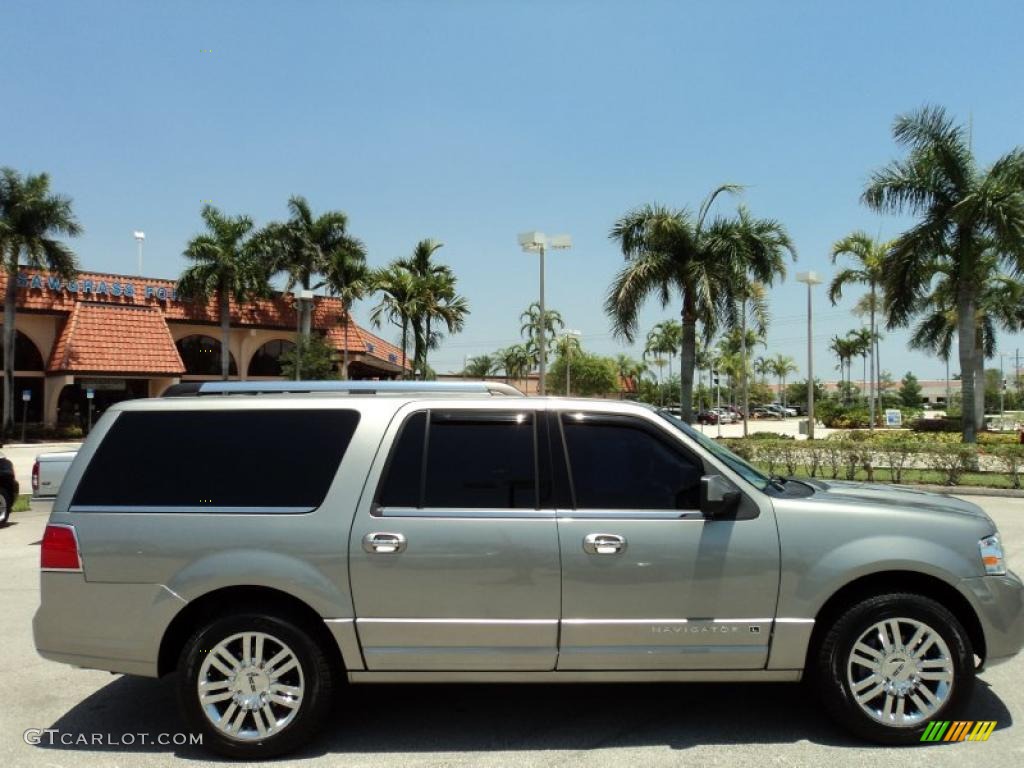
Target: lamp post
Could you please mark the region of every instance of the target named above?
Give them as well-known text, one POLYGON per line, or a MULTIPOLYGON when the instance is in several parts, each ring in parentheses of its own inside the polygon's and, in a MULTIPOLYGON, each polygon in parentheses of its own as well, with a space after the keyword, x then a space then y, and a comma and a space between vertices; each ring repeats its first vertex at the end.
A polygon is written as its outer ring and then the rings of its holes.
POLYGON ((581 332, 578 330, 569 330, 567 329, 563 331, 563 336, 565 340, 566 364, 566 397, 571 396, 571 365, 572 339, 577 339, 581 337, 581 332))
POLYGON ((812 328, 813 324, 812 303, 812 287, 822 282, 817 273, 812 271, 797 273, 797 281, 807 285, 808 358, 807 363, 808 376, 807 383, 808 425, 808 439, 813 440, 815 423, 814 410, 814 387, 813 364, 813 337, 812 328))
POLYGON ((145 232, 136 230, 132 233, 137 242, 138 250, 138 275, 141 276, 143 268, 143 243, 145 239, 145 232))
POLYGON ((538 394, 543 397, 546 393, 546 345, 545 334, 546 312, 544 284, 545 276, 545 253, 547 248, 558 249, 567 249, 571 247, 571 237, 567 235, 557 235, 549 237, 540 232, 531 231, 518 235, 518 241, 523 250, 527 252, 538 252, 540 257, 539 262, 539 298, 540 316, 539 339, 539 379, 538 394))

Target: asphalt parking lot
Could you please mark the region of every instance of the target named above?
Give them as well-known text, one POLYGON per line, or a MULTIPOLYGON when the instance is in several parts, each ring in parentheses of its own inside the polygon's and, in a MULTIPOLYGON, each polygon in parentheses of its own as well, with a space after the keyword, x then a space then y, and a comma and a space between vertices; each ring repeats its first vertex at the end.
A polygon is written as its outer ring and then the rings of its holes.
MULTIPOLYGON (((297 754, 275 765, 328 766, 494 766, 863 765, 938 766, 983 763, 990 768, 1022 764, 1024 750, 1024 704, 1024 657, 984 672, 965 717, 999 722, 989 742, 929 745, 895 749, 875 747, 852 740, 823 717, 813 697, 800 685, 378 686, 347 688, 334 713, 335 728, 297 754)), ((42 508, 16 515, 11 525, 0 531, 1 678, 4 697, 0 712, 0 766, 151 766, 224 764, 196 747, 140 743, 136 734, 174 734, 180 730, 171 682, 115 676, 102 672, 80 670, 39 659, 32 645, 31 619, 38 602, 38 545, 48 511, 42 508), (29 746, 22 735, 31 729, 57 729, 81 744, 29 746), (87 743, 98 733, 107 743, 87 743)), ((971 497, 993 516, 1003 533, 1011 568, 1024 571, 1024 499, 971 497)))

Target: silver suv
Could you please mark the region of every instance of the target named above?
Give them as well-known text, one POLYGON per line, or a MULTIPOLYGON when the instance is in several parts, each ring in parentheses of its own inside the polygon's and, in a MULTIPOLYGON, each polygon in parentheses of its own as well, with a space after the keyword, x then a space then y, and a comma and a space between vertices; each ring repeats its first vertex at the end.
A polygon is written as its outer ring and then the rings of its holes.
POLYGON ((670 415, 626 402, 511 397, 491 384, 183 384, 174 397, 130 402, 109 409, 76 456, 58 496, 42 544, 42 603, 34 621, 36 647, 47 659, 152 678, 176 672, 182 717, 210 748, 237 758, 269 757, 301 746, 323 723, 340 682, 812 681, 831 715, 861 737, 885 743, 915 742, 932 719, 951 719, 970 696, 976 669, 1016 655, 1024 642, 1023 584, 1005 565, 996 526, 976 505, 944 496, 859 484, 770 478, 670 415))

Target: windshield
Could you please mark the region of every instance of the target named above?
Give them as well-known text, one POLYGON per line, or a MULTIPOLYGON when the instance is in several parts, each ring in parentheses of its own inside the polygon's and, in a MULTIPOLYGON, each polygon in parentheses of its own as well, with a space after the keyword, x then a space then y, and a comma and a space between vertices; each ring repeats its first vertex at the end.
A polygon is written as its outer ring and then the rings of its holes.
POLYGON ((678 430, 697 443, 740 475, 759 490, 764 491, 771 482, 769 478, 744 460, 717 442, 709 438, 672 414, 662 410, 654 410, 658 415, 678 430))

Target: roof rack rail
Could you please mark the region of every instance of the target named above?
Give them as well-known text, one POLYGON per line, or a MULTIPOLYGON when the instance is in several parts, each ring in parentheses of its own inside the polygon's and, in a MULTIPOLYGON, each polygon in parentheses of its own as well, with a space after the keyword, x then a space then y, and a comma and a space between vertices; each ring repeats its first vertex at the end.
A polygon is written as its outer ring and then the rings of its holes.
POLYGON ((523 397, 523 393, 510 385, 497 382, 428 382, 406 381, 282 381, 232 382, 216 381, 212 382, 190 382, 172 385, 163 393, 163 397, 231 395, 291 394, 332 393, 362 395, 393 394, 452 394, 523 397))

